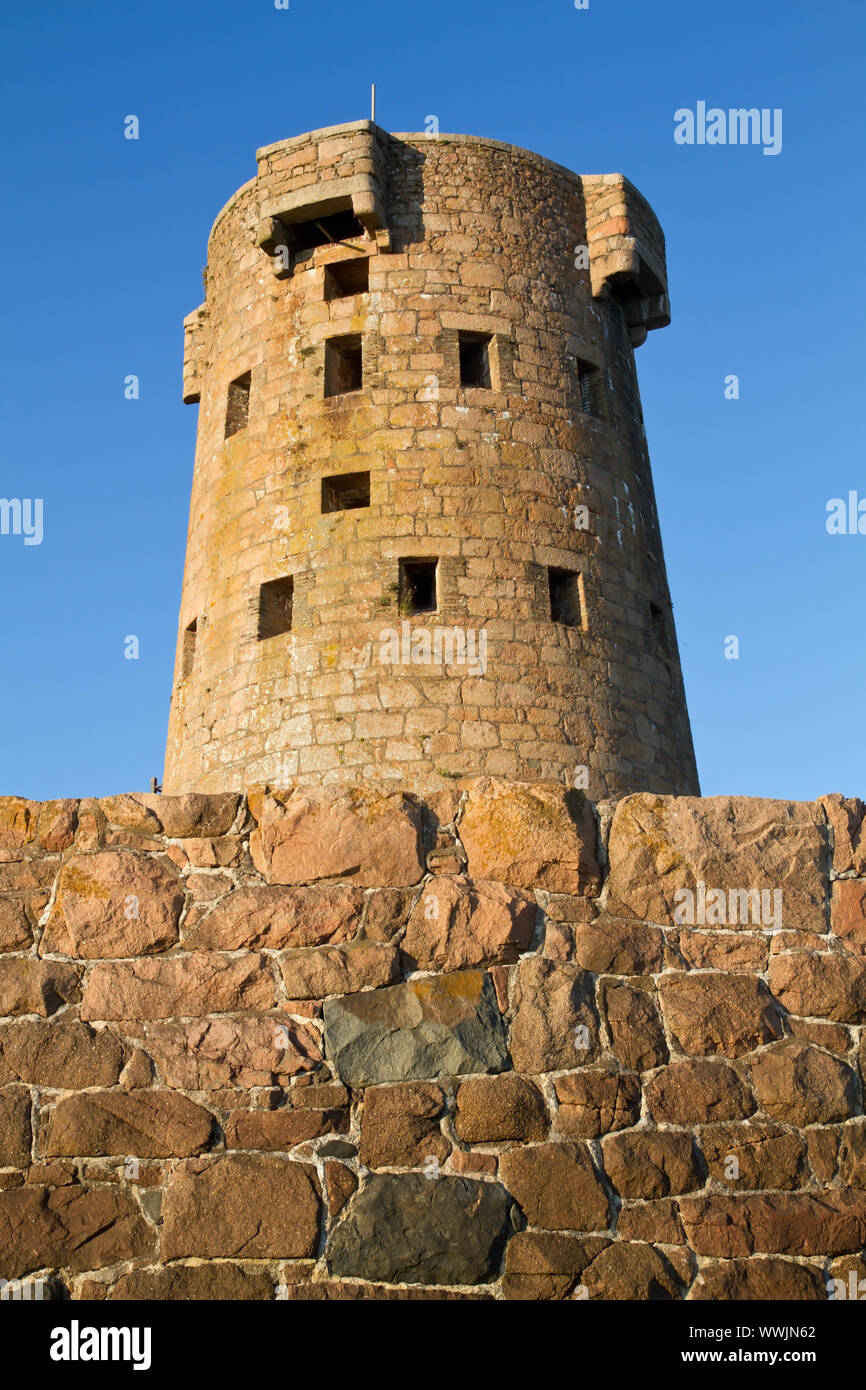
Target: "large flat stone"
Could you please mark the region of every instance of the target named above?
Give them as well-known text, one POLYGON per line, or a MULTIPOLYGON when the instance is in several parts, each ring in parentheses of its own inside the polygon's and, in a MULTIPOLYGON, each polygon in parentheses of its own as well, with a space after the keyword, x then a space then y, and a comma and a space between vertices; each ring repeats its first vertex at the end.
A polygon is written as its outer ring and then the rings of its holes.
MULTIPOLYGON (((611 826, 609 845, 609 912, 669 926, 677 925, 675 909, 689 901, 675 897, 679 889, 696 893, 699 880, 710 890, 782 890, 782 922, 776 926, 822 932, 826 930, 829 869, 829 846, 821 808, 814 804, 739 797, 696 798, 636 794, 617 803, 611 826)), ((725 922, 714 925, 736 929, 747 924, 725 922)))
POLYGON ((256 867, 269 883, 300 884, 342 879, 358 886, 399 887, 419 883, 424 871, 421 838, 421 810, 419 804, 403 793, 386 794, 358 789, 299 788, 284 794, 275 793, 251 800, 251 808, 259 824, 251 836, 250 849, 256 867))
POLYGON ((163 1207, 163 1259, 170 1260, 185 1256, 208 1258, 289 1259, 310 1257, 316 1254, 319 1220, 319 1201, 312 1170, 303 1165, 271 1156, 231 1155, 181 1161, 168 1180, 163 1207))
POLYGON ((40 955, 58 954, 85 959, 128 957, 154 953, 168 948, 178 940, 177 928, 185 894, 176 870, 160 860, 121 850, 74 856, 62 865, 55 906, 40 943, 40 955))
POLYGON ((393 1283, 457 1285, 479 1284, 495 1278, 510 1229, 508 1218, 512 1201, 500 1184, 475 1182, 461 1177, 429 1178, 422 1174, 391 1175, 373 1175, 351 1201, 329 1239, 326 1255, 330 1274, 393 1283))
POLYGON ((118 1090, 71 1095, 59 1101, 48 1113, 40 1132, 40 1151, 47 1157, 121 1154, 142 1157, 186 1157, 199 1153, 209 1146, 213 1124, 212 1114, 183 1096, 171 1091, 141 1090, 128 1093, 118 1090))
POLYGON ((430 880, 411 915, 401 948, 412 969, 448 971, 516 961, 519 954, 529 949, 535 925, 537 908, 535 902, 523 894, 497 883, 444 876, 430 880))
POLYGON ((507 1061, 505 1033, 491 978, 482 971, 468 971, 413 980, 398 985, 327 1000, 324 1005, 325 1053, 345 1083, 354 1087, 459 1074, 501 1070, 507 1061))
POLYGON ((236 957, 213 953, 201 952, 182 956, 99 962, 92 967, 80 1009, 82 1018, 90 1020, 140 1020, 193 1016, 243 1009, 267 1009, 274 1004, 275 988, 266 957, 256 954, 236 957))
POLYGON ((360 922, 364 899, 363 891, 348 885, 317 884, 308 887, 258 886, 243 887, 232 893, 191 929, 185 932, 184 943, 190 949, 210 949, 228 951, 265 948, 272 949, 299 948, 346 942, 356 934, 360 922))
POLYGON ((600 874, 596 857, 596 827, 592 806, 583 793, 551 785, 485 778, 469 783, 466 806, 458 830, 468 858, 469 872, 474 879, 487 879, 524 889, 542 888, 550 892, 594 896, 600 887, 600 874))

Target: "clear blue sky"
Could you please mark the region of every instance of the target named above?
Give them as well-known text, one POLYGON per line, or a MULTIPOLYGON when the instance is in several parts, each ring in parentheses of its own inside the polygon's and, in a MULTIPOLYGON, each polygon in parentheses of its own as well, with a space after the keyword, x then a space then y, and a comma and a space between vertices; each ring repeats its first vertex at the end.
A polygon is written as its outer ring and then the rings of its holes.
POLYGON ((404 0, 295 0, 282 12, 269 0, 50 0, 4 9, 6 81, 2 104, 5 213, 0 225, 6 348, 2 374, 5 414, 0 497, 44 498, 43 544, 0 535, 0 791, 40 798, 143 790, 162 769, 197 415, 180 401, 183 316, 200 303, 207 232, 219 208, 255 171, 255 148, 306 130, 369 116, 369 83, 378 83, 378 122, 393 131, 421 130, 432 113, 443 131, 476 133, 526 146, 582 173, 624 171, 653 204, 667 235, 673 325, 652 335, 636 356, 703 792, 811 798, 829 790, 866 795, 864 612, 865 536, 828 536, 826 501, 866 490, 863 438, 864 139, 863 62, 866 16, 863 0, 595 0, 582 12, 569 0, 408 3, 404 0), (770 158, 757 147, 676 146, 673 111, 697 105, 783 109, 783 152, 770 158), (125 115, 140 116, 141 140, 123 139, 125 115), (141 399, 124 400, 124 377, 140 376, 141 399), (724 400, 726 375, 740 376, 740 400, 724 400), (140 638, 140 660, 124 659, 124 637, 140 638), (724 638, 739 636, 740 660, 724 659, 724 638))

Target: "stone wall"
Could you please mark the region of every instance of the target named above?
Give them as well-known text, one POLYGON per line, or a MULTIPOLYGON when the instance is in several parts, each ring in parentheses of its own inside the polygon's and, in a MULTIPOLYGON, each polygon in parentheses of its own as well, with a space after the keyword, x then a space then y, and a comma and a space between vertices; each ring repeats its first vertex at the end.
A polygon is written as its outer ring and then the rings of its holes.
POLYGON ((0 801, 0 1275, 23 1297, 122 1298, 820 1299, 866 1276, 866 833, 863 804, 832 795, 815 804, 639 795, 596 805, 557 786, 475 779, 427 795, 325 789, 50 802, 0 801))
POLYGON ((621 174, 582 177, 524 149, 463 135, 391 135, 367 121, 308 133, 258 151, 258 176, 240 188, 216 219, 208 244, 205 302, 186 319, 184 399, 201 402, 164 784, 166 792, 221 791, 264 781, 277 785, 404 783, 443 790, 453 777, 484 774, 581 785, 595 798, 639 790, 696 794, 698 786, 637 380, 634 345, 669 320, 664 238, 650 207, 621 174), (437 564, 434 606, 408 615, 400 567, 420 560, 437 564), (348 336, 361 343, 362 379, 331 394, 327 355, 348 336), (460 334, 487 335, 491 374, 485 386, 460 381, 460 334), (264 586, 291 582, 291 626, 277 633, 260 621, 264 586), (368 477, 367 503, 326 510, 323 479, 368 477), (338 214, 357 219, 353 235, 307 247, 300 232, 338 214), (468 659, 438 659, 423 647, 442 628, 469 642, 468 659), (551 570, 575 589, 566 618, 550 602, 551 570), (232 383, 248 377, 245 413, 227 409, 232 383), (361 267, 368 285, 334 293, 334 280, 361 267), (410 627, 397 653, 386 639, 410 627))

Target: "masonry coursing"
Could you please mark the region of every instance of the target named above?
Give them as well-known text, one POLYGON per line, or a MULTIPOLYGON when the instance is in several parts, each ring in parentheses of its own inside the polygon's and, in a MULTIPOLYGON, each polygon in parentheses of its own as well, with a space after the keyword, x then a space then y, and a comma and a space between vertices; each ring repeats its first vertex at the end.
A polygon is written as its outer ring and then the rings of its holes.
POLYGON ((828 1281, 866 1278, 866 833, 863 803, 833 795, 815 803, 638 795, 596 804, 555 784, 469 779, 437 792, 314 788, 36 803, 0 798, 0 1278, 40 1284, 44 1297, 295 1299, 827 1298, 828 1281), (735 916, 740 892, 782 890, 773 923, 735 916), (703 903, 689 924, 682 916, 685 890, 703 903))

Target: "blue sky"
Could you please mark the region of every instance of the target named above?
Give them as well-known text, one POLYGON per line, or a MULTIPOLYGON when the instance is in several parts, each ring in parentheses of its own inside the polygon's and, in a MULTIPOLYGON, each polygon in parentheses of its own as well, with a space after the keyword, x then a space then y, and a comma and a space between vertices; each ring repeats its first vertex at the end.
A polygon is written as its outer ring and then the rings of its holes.
POLYGON ((369 116, 369 83, 378 83, 378 122, 392 131, 420 130, 434 113, 442 130, 490 136, 530 148, 582 173, 623 171, 650 200, 666 230, 673 322, 638 351, 637 363, 703 794, 729 793, 810 799, 828 790, 866 794, 864 587, 866 535, 827 535, 827 500, 866 491, 863 439, 863 76, 866 9, 861 0, 718 0, 595 0, 579 12, 571 0, 499 3, 293 0, 283 12, 270 0, 89 0, 85 5, 49 0, 5 13, 6 81, 1 103, 6 214, 0 223, 6 350, 3 357, 4 431, 0 497, 45 499, 42 545, 0 535, 0 792, 43 798, 145 789, 162 768, 198 411, 180 402, 182 317, 200 303, 207 233, 219 208, 255 171, 255 148, 309 129, 369 116), (754 147, 675 145, 674 111, 698 103, 783 109, 783 152, 770 158, 754 147), (140 140, 123 139, 125 115, 140 116, 140 140), (139 375, 140 400, 124 400, 124 378, 139 375), (124 637, 139 637, 140 660, 124 659, 124 637), (726 636, 740 638, 740 660, 724 659, 726 636), (740 399, 724 399, 727 375, 740 377, 740 399))

